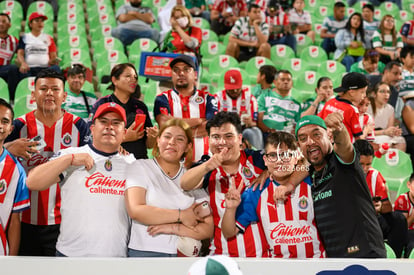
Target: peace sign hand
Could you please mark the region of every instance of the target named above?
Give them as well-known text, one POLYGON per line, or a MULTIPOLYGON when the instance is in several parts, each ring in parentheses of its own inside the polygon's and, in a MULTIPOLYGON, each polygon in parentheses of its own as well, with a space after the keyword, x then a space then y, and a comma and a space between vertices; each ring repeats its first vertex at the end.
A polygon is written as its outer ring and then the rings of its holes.
POLYGON ((235 209, 240 205, 241 201, 241 193, 244 186, 244 184, 243 180, 242 180, 237 188, 236 189, 235 178, 232 176, 230 180, 229 187, 228 191, 225 196, 225 203, 226 209, 235 209))

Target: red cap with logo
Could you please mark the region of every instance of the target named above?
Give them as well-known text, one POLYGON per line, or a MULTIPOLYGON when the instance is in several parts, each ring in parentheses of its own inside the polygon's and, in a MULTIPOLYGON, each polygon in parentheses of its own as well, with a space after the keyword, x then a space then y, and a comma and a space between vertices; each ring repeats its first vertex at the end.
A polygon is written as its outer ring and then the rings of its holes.
POLYGON ((95 113, 93 117, 93 121, 94 120, 97 118, 98 118, 106 113, 110 112, 114 112, 120 115, 125 123, 126 125, 126 113, 123 107, 113 102, 107 102, 109 103, 105 103, 99 106, 95 113))
POLYGON ((230 70, 226 72, 224 78, 224 87, 226 90, 230 90, 241 89, 243 84, 242 76, 239 70, 230 70))
POLYGON ((35 19, 40 18, 44 19, 42 20, 46 20, 49 18, 45 15, 37 12, 33 12, 29 17, 29 22, 30 22, 35 19))

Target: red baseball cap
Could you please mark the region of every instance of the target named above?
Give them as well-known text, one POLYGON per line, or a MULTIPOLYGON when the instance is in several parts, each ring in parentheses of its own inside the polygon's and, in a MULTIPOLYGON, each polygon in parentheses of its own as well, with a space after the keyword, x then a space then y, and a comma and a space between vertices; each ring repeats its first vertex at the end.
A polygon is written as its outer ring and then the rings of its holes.
POLYGON ((44 19, 42 20, 46 20, 49 18, 45 15, 37 12, 33 12, 29 17, 29 22, 30 22, 35 19, 40 18, 44 19))
POLYGON ((224 87, 226 90, 230 90, 241 89, 243 84, 242 76, 239 70, 234 70, 234 69, 226 72, 224 76, 224 87))
POLYGON ((125 124, 127 123, 126 120, 126 113, 123 107, 113 102, 110 102, 100 105, 94 115, 93 119, 94 121, 97 117, 98 118, 106 113, 110 112, 114 112, 120 115, 122 118, 125 124))

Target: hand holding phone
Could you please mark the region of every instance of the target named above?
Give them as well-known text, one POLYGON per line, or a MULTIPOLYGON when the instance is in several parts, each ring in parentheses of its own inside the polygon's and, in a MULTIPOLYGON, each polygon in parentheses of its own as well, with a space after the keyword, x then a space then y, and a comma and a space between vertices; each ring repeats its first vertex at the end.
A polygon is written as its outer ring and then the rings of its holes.
POLYGON ((211 215, 212 211, 211 209, 208 201, 203 201, 195 206, 194 211, 194 212, 197 217, 202 219, 210 215, 211 215))
POLYGON ((135 121, 135 128, 134 126, 133 130, 136 130, 141 123, 142 125, 139 130, 139 132, 143 130, 146 118, 146 115, 144 114, 136 114, 135 121))
POLYGON ((37 151, 39 151, 45 147, 46 147, 46 144, 42 137, 39 135, 38 135, 33 138, 29 140, 32 142, 38 142, 38 143, 35 147, 37 151))

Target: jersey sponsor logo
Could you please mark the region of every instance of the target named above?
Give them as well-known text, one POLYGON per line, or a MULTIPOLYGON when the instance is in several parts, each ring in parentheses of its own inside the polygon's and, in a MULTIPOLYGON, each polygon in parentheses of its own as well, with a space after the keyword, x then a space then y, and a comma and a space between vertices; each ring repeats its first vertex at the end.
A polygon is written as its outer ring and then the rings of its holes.
POLYGON ((308 210, 309 204, 308 198, 304 196, 302 196, 299 200, 298 204, 299 210, 300 208, 303 212, 304 211, 308 210))
POLYGON ((124 193, 126 180, 124 179, 120 180, 114 179, 110 176, 108 177, 99 172, 96 172, 90 176, 86 178, 85 187, 89 189, 90 193, 106 194, 113 195, 123 195, 124 193))
POLYGON ((223 210, 224 209, 226 208, 225 202, 225 199, 222 199, 220 206, 223 210))
POLYGON ((62 140, 62 144, 67 147, 70 146, 71 142, 72 142, 72 138, 70 134, 68 133, 67 133, 63 136, 62 140))
POLYGON ((329 190, 324 192, 320 192, 318 193, 313 195, 313 201, 316 202, 319 200, 327 199, 328 198, 332 197, 332 190, 329 190))
POLYGON ((48 157, 43 156, 40 154, 34 154, 27 162, 27 167, 32 167, 37 166, 41 164, 46 163, 48 161, 48 157))
POLYGON ((335 107, 331 105, 327 105, 329 106, 326 106, 326 110, 332 112, 337 112, 343 115, 344 111, 335 107))
POLYGON ((5 193, 7 189, 7 183, 5 179, 1 179, 0 182, 0 195, 6 194, 5 193))
POLYGON ((313 240, 311 233, 311 225, 305 225, 301 226, 297 224, 295 225, 288 225, 284 223, 277 223, 275 227, 271 230, 270 234, 270 238, 277 244, 296 244, 306 242, 312 242, 313 240))

